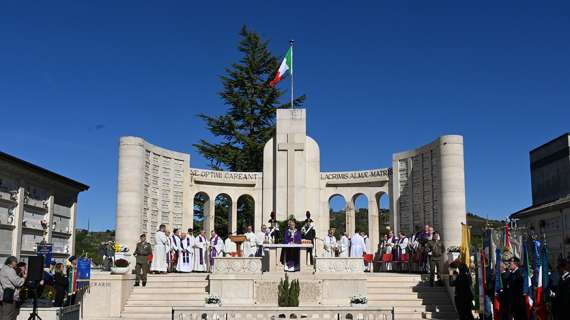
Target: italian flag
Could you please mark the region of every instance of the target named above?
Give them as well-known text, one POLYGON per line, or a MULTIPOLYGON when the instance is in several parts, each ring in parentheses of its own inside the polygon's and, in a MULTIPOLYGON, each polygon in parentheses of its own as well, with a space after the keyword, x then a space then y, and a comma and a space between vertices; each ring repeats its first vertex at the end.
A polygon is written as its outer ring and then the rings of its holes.
POLYGON ((274 79, 270 82, 270 86, 275 86, 278 82, 282 80, 284 76, 287 71, 292 75, 293 73, 293 54, 292 47, 290 47, 287 52, 276 74, 274 79))

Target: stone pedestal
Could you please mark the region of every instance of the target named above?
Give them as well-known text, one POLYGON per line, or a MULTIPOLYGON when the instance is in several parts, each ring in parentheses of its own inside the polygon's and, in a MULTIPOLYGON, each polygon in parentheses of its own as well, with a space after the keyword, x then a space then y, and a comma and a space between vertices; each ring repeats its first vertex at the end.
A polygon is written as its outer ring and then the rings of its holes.
POLYGON ((119 318, 121 314, 122 308, 125 304, 131 292, 134 282, 135 276, 131 274, 119 275, 112 275, 106 272, 93 272, 91 275, 90 287, 84 296, 83 303, 83 318, 93 320, 98 319, 119 318))
MULTIPOLYGON (((262 258, 216 258, 214 271, 210 276, 210 293, 221 297, 223 306, 278 306, 278 283, 285 278, 286 272, 280 271, 261 273, 262 258)), ((358 294, 366 295, 367 291, 363 260, 359 258, 316 258, 316 272, 299 272, 287 273, 290 281, 298 279, 300 284, 300 306, 350 306, 350 297, 358 294)))
POLYGON ((265 244, 264 247, 265 256, 269 257, 268 258, 268 267, 267 271, 272 272, 280 272, 284 270, 284 267, 280 260, 281 256, 281 253, 284 248, 300 248, 300 272, 313 272, 314 270, 311 265, 310 258, 308 251, 313 248, 313 244, 265 244))

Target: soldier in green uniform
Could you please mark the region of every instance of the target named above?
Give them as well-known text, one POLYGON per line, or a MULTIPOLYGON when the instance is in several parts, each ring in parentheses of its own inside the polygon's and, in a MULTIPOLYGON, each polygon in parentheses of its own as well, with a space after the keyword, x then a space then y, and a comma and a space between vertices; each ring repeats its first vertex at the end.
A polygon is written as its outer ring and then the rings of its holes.
POLYGON ((146 286, 147 278, 147 274, 149 267, 148 257, 152 254, 152 248, 151 244, 146 241, 146 234, 141 234, 140 237, 140 241, 137 245, 134 254, 136 257, 136 264, 135 271, 136 275, 135 286, 139 286, 141 279, 142 281, 142 287, 146 286))
POLYGON ((433 286, 434 284, 436 273, 438 277, 438 284, 441 283, 441 278, 442 258, 444 254, 444 248, 443 244, 440 239, 439 232, 433 232, 432 239, 427 242, 426 247, 429 256, 430 268, 430 285, 433 286))

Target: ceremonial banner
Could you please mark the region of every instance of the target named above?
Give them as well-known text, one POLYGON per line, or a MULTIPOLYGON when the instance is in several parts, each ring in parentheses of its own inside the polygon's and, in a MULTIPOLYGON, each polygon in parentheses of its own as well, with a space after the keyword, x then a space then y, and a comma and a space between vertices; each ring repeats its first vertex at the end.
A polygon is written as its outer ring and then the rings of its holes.
POLYGON ((461 226, 461 245, 460 249, 461 253, 461 260, 468 265, 469 265, 470 261, 470 226, 467 225, 462 223, 461 226))

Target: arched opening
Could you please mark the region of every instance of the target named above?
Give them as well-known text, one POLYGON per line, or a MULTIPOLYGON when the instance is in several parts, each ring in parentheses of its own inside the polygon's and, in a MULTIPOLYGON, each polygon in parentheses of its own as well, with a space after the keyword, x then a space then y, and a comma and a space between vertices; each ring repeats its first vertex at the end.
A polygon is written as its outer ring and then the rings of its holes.
POLYGON ((209 203, 210 199, 206 193, 202 192, 197 192, 194 197, 193 214, 193 228, 196 235, 200 230, 204 228, 204 223, 207 211, 209 207, 209 203))
POLYGON ((368 199, 365 195, 360 193, 353 196, 352 200, 354 205, 355 215, 355 232, 364 232, 369 235, 368 207, 368 199))
POLYGON ((378 206, 379 218, 379 225, 380 223, 379 230, 380 236, 387 234, 390 229, 391 222, 391 217, 389 197, 387 193, 383 192, 378 192, 376 195, 376 202, 378 206))
POLYGON ((231 214, 232 200, 230 196, 223 193, 216 196, 215 201, 215 210, 214 229, 219 236, 223 239, 227 238, 229 234, 229 230, 231 227, 231 214))
POLYGON ((336 234, 338 238, 346 232, 346 210, 347 204, 345 199, 342 195, 336 194, 329 198, 329 219, 330 223, 329 228, 333 228, 336 229, 336 234))
POLYGON ((237 234, 245 234, 247 230, 247 225, 255 226, 254 222, 255 216, 254 209, 255 211, 255 202, 252 196, 245 194, 238 198, 237 203, 237 234))

